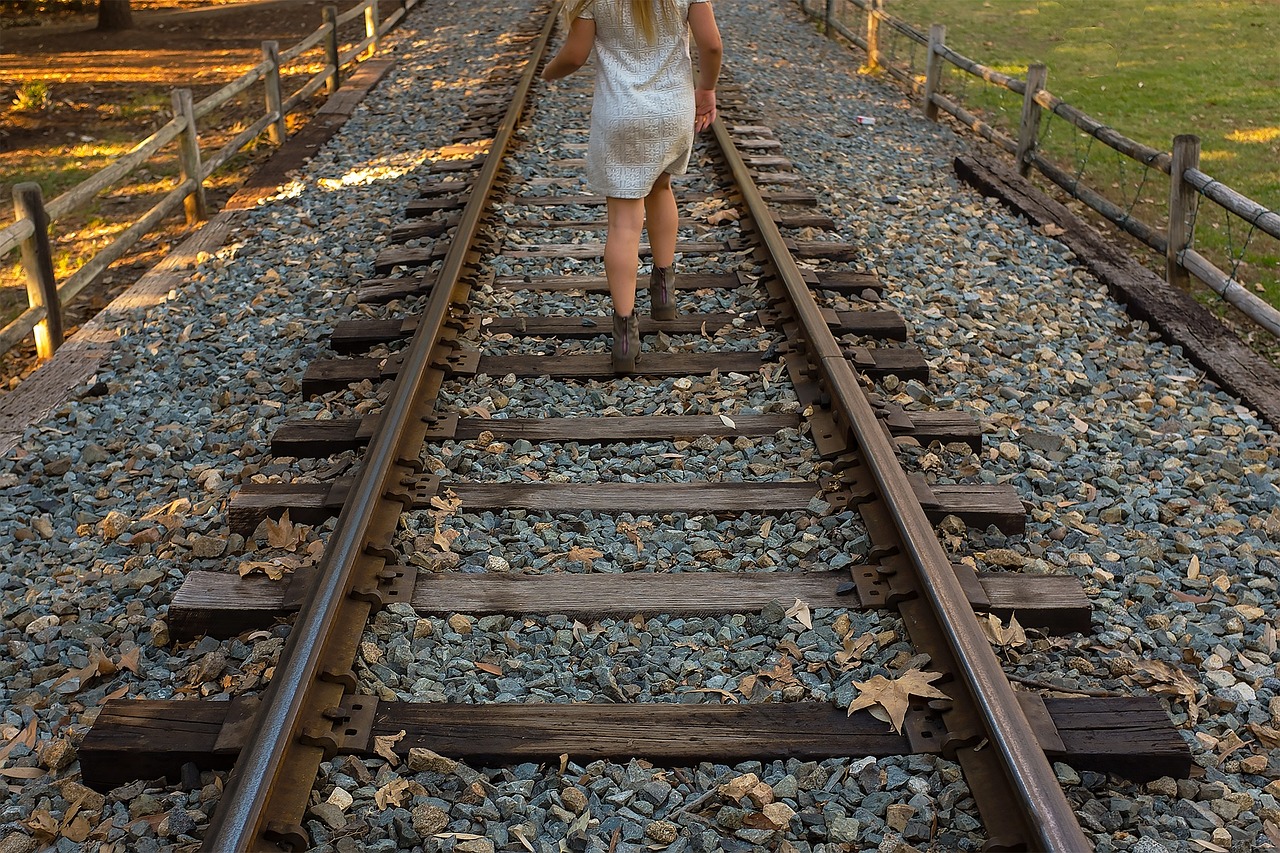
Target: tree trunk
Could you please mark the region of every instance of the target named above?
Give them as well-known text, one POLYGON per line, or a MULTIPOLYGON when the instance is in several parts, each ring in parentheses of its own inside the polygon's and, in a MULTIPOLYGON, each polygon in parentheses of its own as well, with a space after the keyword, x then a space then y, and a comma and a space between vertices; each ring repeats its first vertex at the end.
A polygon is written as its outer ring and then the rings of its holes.
POLYGON ((98 30, 115 31, 133 28, 130 5, 130 0, 99 0, 98 30))

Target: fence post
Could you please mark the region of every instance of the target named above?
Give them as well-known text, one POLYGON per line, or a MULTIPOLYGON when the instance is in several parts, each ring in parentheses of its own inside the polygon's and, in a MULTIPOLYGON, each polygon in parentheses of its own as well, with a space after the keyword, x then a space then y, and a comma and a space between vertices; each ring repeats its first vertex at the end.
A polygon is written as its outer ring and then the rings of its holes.
POLYGON ((868 0, 867 13, 867 33, 866 37, 867 47, 867 71, 875 71, 882 67, 882 56, 879 44, 880 15, 883 5, 883 0, 868 0))
POLYGON ((326 61, 328 65, 332 66, 333 70, 326 83, 326 90, 329 95, 336 92, 341 84, 340 53, 336 6, 328 5, 322 9, 324 23, 331 28, 325 41, 326 61))
POLYGON ((1200 152, 1200 140, 1198 136, 1186 134, 1174 136, 1170 172, 1170 186, 1166 262, 1166 279, 1170 285, 1186 291, 1190 286, 1190 274, 1180 261, 1179 257, 1182 251, 1189 247, 1194 236, 1193 220, 1198 201, 1198 192, 1183 178, 1187 169, 1198 168, 1200 152))
POLYGON ((278 41, 263 41, 262 46, 262 53, 269 66, 265 79, 267 113, 277 117, 268 127, 268 137, 274 145, 281 145, 287 137, 287 132, 282 100, 278 41))
POLYGON ((370 48, 370 56, 374 55, 380 47, 380 41, 378 11, 378 0, 368 0, 368 4, 365 9, 365 20, 366 38, 372 38, 372 44, 370 48))
POLYGON ((942 24, 935 23, 930 26, 928 37, 928 50, 925 82, 924 87, 924 111, 926 118, 932 121, 937 121, 939 109, 933 101, 933 96, 939 88, 943 67, 943 58, 938 49, 945 44, 946 27, 942 24))
POLYGON ((830 38, 833 32, 834 10, 835 0, 826 0, 824 19, 825 34, 830 38))
POLYGON ((1035 98, 1036 93, 1045 88, 1047 81, 1047 67, 1041 63, 1035 63, 1028 67, 1019 131, 1019 137, 1015 156, 1019 175, 1027 177, 1031 168, 1031 158, 1035 149, 1039 132, 1041 109, 1035 98))
POLYGON ((203 180, 203 169, 194 111, 192 92, 188 89, 175 89, 171 94, 174 116, 186 118, 186 127, 179 140, 179 149, 180 177, 185 180, 189 178, 195 180, 195 186, 191 193, 184 198, 184 207, 187 223, 191 224, 208 218, 208 211, 203 180))
POLYGON ((36 325, 33 332, 38 356, 41 360, 51 358, 63 339, 62 310, 54 274, 52 254, 48 231, 50 220, 44 206, 42 192, 38 184, 30 182, 16 184, 13 191, 15 214, 18 219, 30 219, 34 226, 34 234, 21 243, 22 266, 26 275, 28 303, 31 308, 43 307, 47 316, 36 325))

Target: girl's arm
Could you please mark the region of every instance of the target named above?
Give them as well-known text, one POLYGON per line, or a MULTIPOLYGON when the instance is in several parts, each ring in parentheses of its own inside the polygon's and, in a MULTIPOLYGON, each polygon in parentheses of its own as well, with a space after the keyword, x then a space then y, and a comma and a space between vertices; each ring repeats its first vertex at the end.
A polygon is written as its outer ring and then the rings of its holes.
POLYGON ((595 23, 593 19, 579 17, 572 20, 566 40, 555 57, 545 66, 541 76, 545 80, 550 81, 560 79, 578 70, 587 61, 593 45, 595 32, 595 23))
POLYGON ((715 120, 717 116, 715 90, 720 70, 723 50, 721 38, 710 2, 691 3, 688 12, 688 23, 698 52, 699 64, 699 77, 695 92, 695 131, 700 132, 708 128, 715 120))

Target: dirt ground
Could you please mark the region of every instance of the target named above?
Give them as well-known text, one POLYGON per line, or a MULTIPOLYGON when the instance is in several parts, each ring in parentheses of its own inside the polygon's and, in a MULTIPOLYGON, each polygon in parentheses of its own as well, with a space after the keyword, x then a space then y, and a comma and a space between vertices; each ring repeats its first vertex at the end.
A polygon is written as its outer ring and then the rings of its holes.
MULTIPOLYGON (((276 41, 283 51, 322 25, 322 8, 335 0, 132 0, 134 29, 109 33, 96 31, 96 12, 0 15, 0 195, 6 212, 14 183, 35 180, 48 201, 98 171, 169 120, 171 91, 177 83, 192 90, 196 102, 235 79, 262 60, 262 41, 276 41)), ((172 186, 178 169, 172 145, 118 187, 105 192, 84 211, 55 223, 53 231, 58 279, 63 279, 149 208, 172 186)), ((65 325, 69 334, 157 262, 190 231, 179 213, 146 238, 68 307, 65 325)), ((200 121, 201 145, 206 157, 265 112, 261 83, 244 96, 200 121)), ((215 212, 272 150, 263 137, 210 180, 206 191, 215 212)), ((0 328, 26 308, 25 286, 16 251, 0 261, 0 328)), ((31 342, 0 355, 0 394, 37 367, 31 342)), ((319 52, 312 52, 282 82, 287 96, 319 69, 319 52)), ((302 125, 323 101, 323 92, 288 119, 290 130, 302 125)), ((362 20, 344 26, 341 41, 349 45, 364 37, 362 20)), ((340 13, 357 0, 337 0, 340 13)), ((394 6, 386 1, 383 12, 388 15, 394 6)))

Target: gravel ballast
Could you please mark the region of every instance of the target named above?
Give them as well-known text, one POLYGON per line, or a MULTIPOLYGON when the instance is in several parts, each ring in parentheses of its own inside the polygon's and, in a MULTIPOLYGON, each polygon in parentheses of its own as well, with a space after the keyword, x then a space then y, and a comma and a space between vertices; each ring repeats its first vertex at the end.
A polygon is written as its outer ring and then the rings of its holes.
MULTIPOLYGON (((943 544, 977 569, 1078 575, 1094 607, 1094 632, 999 649, 1012 674, 1063 688, 1163 695, 1203 774, 1141 784, 1056 766, 1098 851, 1256 850, 1267 844, 1266 823, 1280 825, 1280 706, 1275 597, 1280 558, 1280 437, 1116 305, 1062 245, 956 182, 949 162, 975 143, 925 119, 906 95, 855 72, 862 58, 823 38, 792 3, 746 0, 717 6, 729 67, 839 230, 864 253, 849 269, 876 270, 933 368, 930 383, 884 382, 880 391, 909 407, 968 410, 984 422, 983 452, 907 447, 907 464, 939 482, 1010 482, 1030 508, 1025 536, 946 527, 943 544)), ((228 533, 226 501, 238 482, 324 477, 351 459, 273 460, 270 435, 287 417, 350 415, 373 405, 348 391, 304 402, 297 387, 306 362, 327 354, 326 331, 354 312, 351 285, 373 275, 374 259, 493 63, 497 41, 533 4, 427 3, 384 41, 397 65, 337 136, 222 249, 201 260, 166 302, 136 310, 101 371, 0 463, 0 750, 0 851, 193 849, 219 794, 213 773, 131 784, 102 796, 80 785, 75 749, 106 697, 221 699, 261 687, 288 631, 283 626, 225 641, 170 642, 164 609, 186 573, 269 558, 271 548, 228 533)), ((307 824, 323 850, 683 850, 976 850, 985 837, 957 766, 929 756, 656 768, 641 760, 481 768, 417 754, 404 763, 343 758, 324 763, 307 824)), ((754 675, 754 700, 850 702, 853 682, 911 667, 913 652, 894 614, 817 609, 810 629, 772 606, 761 614, 579 622, 555 616, 423 617, 398 604, 369 623, 357 665, 364 689, 388 699, 419 701, 717 701, 754 675), (857 664, 835 674, 826 666, 848 631, 876 635, 857 664)), ((427 554, 438 535, 452 548, 423 568, 469 571, 799 571, 855 559, 867 543, 849 515, 815 512, 760 516, 442 513, 409 518, 396 543, 408 554, 427 554)), ((567 462, 582 482, 757 481, 816 476, 817 457, 806 436, 792 430, 767 439, 646 443, 642 452, 601 445, 457 442, 424 460, 448 481, 532 481, 567 462)), ((800 410, 784 373, 601 385, 494 376, 472 386, 447 382, 442 405, 492 417, 664 413, 736 416, 800 410)), ((576 185, 563 126, 583 126, 585 78, 542 88, 511 163, 515 172, 576 185)), ((479 288, 474 298, 490 314, 606 312, 606 298, 479 288)), ((540 342, 470 333, 486 353, 604 351, 606 341, 540 342)), ((601 273, 601 263, 495 257, 495 275, 601 273)), ((595 239, 598 234, 506 222, 506 249, 595 239)), ((686 310, 751 312, 765 305, 760 295, 682 291, 686 310)), ((732 329, 656 342, 659 347, 696 351, 742 347, 747 335, 732 329)), ((751 271, 746 253, 690 256, 685 271, 751 271)), ((726 240, 734 229, 693 224, 681 239, 726 240)), ((712 189, 704 152, 680 187, 712 189)), ((600 208, 558 207, 548 217, 597 219, 600 208)), ((298 555, 326 532, 300 528, 298 555)))

